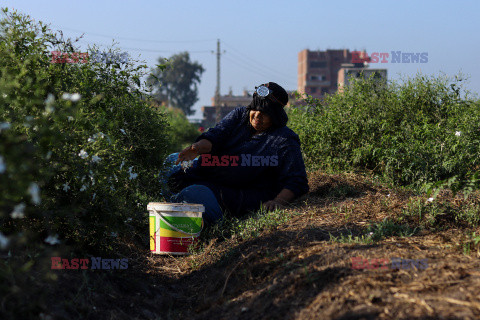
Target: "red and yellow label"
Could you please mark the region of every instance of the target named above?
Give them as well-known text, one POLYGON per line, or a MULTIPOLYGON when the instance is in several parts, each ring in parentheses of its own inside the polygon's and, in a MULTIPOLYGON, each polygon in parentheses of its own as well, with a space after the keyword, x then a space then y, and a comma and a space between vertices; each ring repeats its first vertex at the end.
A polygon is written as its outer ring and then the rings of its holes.
POLYGON ((156 231, 155 233, 156 225, 156 221, 155 216, 149 216, 149 220, 150 238, 150 250, 152 251, 156 251, 156 231))

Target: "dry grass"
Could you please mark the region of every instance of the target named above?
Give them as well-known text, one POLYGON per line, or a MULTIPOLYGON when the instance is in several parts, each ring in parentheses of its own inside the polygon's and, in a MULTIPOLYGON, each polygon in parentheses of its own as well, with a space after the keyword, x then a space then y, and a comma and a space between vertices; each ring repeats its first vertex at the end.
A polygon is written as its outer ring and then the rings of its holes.
POLYGON ((434 203, 425 203, 426 198, 408 191, 389 189, 363 177, 354 175, 328 175, 318 172, 310 175, 310 193, 295 203, 287 212, 291 214, 288 222, 276 225, 265 219, 268 225, 255 236, 242 236, 234 232, 226 237, 203 238, 203 250, 186 257, 159 256, 148 253, 147 248, 130 244, 129 270, 121 275, 89 275, 106 288, 94 294, 82 289, 79 296, 84 305, 96 305, 97 309, 88 313, 90 318, 133 319, 181 318, 198 319, 444 319, 480 319, 480 251, 469 235, 478 229, 455 219, 450 213, 467 205, 478 203, 478 198, 463 199, 444 192, 434 203), (382 258, 427 259, 428 269, 351 269, 351 257, 370 259, 382 258), (331 236, 354 235, 366 235, 372 225, 386 227, 379 232, 379 241, 350 243, 346 241, 331 241, 331 236), (385 219, 398 224, 423 225, 412 237, 389 235, 385 219), (416 216, 415 202, 422 204, 424 216, 416 216), (433 224, 428 223, 437 209, 441 212, 433 224), (467 243, 470 247, 469 255, 463 254, 467 243), (436 205, 435 210, 430 210, 430 205, 436 205))

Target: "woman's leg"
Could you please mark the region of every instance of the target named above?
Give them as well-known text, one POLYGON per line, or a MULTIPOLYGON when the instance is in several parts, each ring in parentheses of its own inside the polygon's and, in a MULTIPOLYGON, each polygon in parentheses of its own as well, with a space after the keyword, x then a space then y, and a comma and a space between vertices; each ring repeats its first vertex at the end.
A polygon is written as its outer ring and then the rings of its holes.
POLYGON ((172 202, 184 202, 189 203, 202 204, 205 206, 204 221, 210 224, 213 224, 218 222, 223 218, 223 213, 221 208, 212 190, 205 186, 201 185, 192 185, 183 189, 177 194, 172 197, 172 202))

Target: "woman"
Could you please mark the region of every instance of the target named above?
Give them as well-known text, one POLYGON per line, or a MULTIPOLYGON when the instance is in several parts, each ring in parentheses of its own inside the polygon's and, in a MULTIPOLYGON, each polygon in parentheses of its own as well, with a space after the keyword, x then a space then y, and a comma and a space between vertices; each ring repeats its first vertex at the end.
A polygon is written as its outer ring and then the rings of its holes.
POLYGON ((200 155, 194 162, 193 166, 184 171, 176 169, 169 179, 170 190, 178 193, 170 201, 177 202, 200 203, 205 205, 205 221, 213 224, 221 219, 226 211, 237 217, 249 212, 258 210, 262 204, 268 210, 282 208, 298 197, 308 192, 308 183, 300 148, 300 141, 297 134, 286 126, 288 118, 283 107, 288 103, 288 94, 282 87, 272 81, 256 88, 252 101, 249 106, 236 108, 214 127, 201 134, 193 144, 179 153, 176 163, 193 160, 200 155))

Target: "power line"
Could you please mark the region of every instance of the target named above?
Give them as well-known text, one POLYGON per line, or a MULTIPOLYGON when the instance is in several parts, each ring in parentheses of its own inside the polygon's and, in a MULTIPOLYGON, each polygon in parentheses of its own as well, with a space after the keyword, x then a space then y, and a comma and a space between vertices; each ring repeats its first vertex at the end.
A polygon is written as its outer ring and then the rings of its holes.
POLYGON ((285 79, 290 79, 293 77, 284 74, 262 65, 256 65, 250 62, 241 56, 234 52, 230 52, 235 58, 241 61, 245 64, 253 68, 262 70, 262 71, 267 73, 270 74, 274 74, 278 77, 285 79))
MULTIPOLYGON (((224 57, 224 58, 234 64, 242 68, 261 76, 265 78, 272 78, 272 75, 268 75, 264 73, 259 72, 258 69, 253 68, 243 65, 232 59, 227 56, 224 57)), ((288 84, 290 85, 294 84, 288 81, 288 84)), ((294 86, 296 86, 295 84, 294 86)))
POLYGON ((275 77, 283 79, 285 81, 291 81, 292 76, 285 76, 278 73, 274 74, 272 72, 265 68, 260 68, 257 66, 250 63, 246 60, 235 54, 232 54, 236 56, 235 59, 237 59, 245 65, 265 73, 266 74, 275 75, 275 77))
MULTIPOLYGON (((135 51, 146 52, 167 53, 172 53, 179 52, 179 50, 161 50, 151 49, 127 47, 121 46, 116 46, 121 49, 135 51)), ((78 42, 79 42, 91 45, 93 44, 96 45, 100 45, 108 47, 109 45, 102 43, 93 42, 82 40, 78 40, 78 42)), ((187 51, 190 53, 209 53, 212 51, 210 50, 184 50, 182 51, 187 51)))
POLYGON ((223 42, 225 45, 238 53, 238 55, 243 56, 244 58, 249 60, 253 62, 266 69, 270 70, 270 72, 274 72, 279 74, 280 75, 290 78, 291 76, 278 71, 278 70, 272 68, 263 64, 264 63, 259 62, 256 60, 248 56, 224 41, 223 42))
POLYGON ((63 30, 68 30, 89 35, 101 37, 106 37, 112 39, 124 40, 129 41, 134 41, 154 43, 184 43, 205 42, 211 42, 216 40, 214 39, 191 40, 159 40, 147 39, 143 39, 124 37, 116 37, 109 35, 97 33, 90 32, 86 32, 81 30, 65 27, 63 27, 56 25, 52 25, 63 30))

